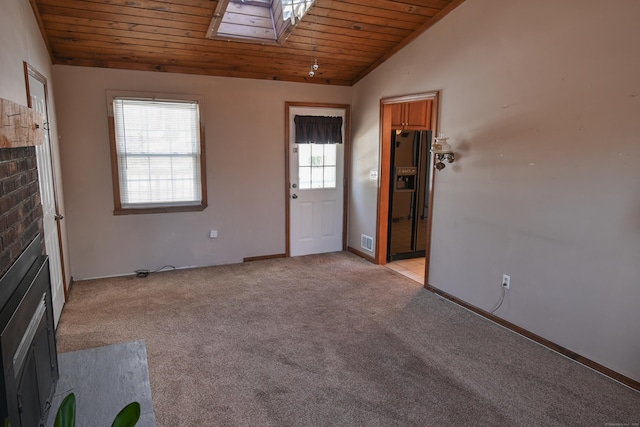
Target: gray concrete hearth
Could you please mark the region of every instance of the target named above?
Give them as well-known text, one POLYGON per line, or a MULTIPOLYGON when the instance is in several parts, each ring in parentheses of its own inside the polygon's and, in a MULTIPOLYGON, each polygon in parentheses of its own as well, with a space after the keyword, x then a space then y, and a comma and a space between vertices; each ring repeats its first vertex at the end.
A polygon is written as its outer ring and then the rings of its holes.
POLYGON ((156 427, 149 377, 146 348, 144 340, 131 342, 59 354, 58 358, 60 375, 52 405, 47 421, 47 427, 53 427, 58 408, 65 396, 72 392, 76 394, 76 425, 84 427, 94 427, 110 425, 119 411, 130 402, 136 401, 140 402, 142 414, 136 427, 156 427))

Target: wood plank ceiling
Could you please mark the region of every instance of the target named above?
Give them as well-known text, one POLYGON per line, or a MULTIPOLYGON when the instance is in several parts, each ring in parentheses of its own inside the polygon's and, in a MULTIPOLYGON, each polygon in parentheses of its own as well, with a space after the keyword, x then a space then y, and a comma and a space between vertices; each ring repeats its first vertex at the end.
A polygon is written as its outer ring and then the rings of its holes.
POLYGON ((316 0, 304 17, 291 28, 287 39, 280 43, 258 43, 206 38, 220 0, 30 0, 54 64, 196 74, 351 86, 358 81, 464 1, 460 0, 371 0, 364 2, 357 0, 316 0), (317 58, 319 67, 313 78, 309 76, 310 67, 317 58))

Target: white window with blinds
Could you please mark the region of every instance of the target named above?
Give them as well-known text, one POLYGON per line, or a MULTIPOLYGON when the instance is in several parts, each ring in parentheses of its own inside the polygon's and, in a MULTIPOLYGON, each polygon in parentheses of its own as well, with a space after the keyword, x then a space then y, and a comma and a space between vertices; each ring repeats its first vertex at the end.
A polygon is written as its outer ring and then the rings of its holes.
POLYGON ((114 214, 151 213, 201 210, 206 207, 205 170, 203 132, 201 121, 202 97, 184 96, 144 96, 118 93, 109 91, 108 95, 111 133, 112 171, 114 178, 114 214))

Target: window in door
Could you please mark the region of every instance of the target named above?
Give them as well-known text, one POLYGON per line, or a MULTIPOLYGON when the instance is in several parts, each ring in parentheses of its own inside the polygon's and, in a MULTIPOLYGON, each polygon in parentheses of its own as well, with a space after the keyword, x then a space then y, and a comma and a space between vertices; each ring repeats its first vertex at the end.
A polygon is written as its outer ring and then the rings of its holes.
POLYGON ((336 144, 298 144, 298 164, 299 188, 303 190, 308 189, 321 189, 336 188, 336 169, 337 163, 336 144))

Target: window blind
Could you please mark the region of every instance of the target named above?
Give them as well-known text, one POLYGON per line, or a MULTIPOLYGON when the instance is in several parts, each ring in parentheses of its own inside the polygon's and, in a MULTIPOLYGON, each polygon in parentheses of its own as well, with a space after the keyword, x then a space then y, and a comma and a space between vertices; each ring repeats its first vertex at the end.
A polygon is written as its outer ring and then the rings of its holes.
POLYGON ((175 206, 197 204, 202 200, 200 161, 200 125, 198 103, 194 101, 185 101, 119 98, 114 98, 113 103, 121 203, 123 208, 157 206, 175 206))

